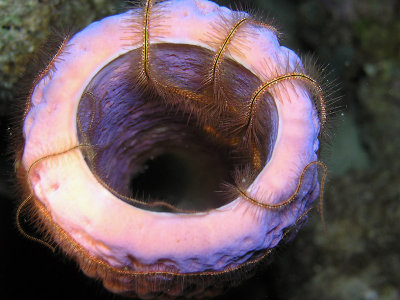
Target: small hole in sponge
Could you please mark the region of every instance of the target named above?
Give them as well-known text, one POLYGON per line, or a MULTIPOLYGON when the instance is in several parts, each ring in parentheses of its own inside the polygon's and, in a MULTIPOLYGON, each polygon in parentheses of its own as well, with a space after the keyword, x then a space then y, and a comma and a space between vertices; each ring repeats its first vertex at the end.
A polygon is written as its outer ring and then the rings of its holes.
POLYGON ((224 203, 217 191, 221 189, 220 183, 228 180, 229 175, 226 167, 221 160, 216 157, 219 155, 207 155, 203 152, 191 153, 175 151, 176 152, 167 152, 160 155, 145 162, 141 172, 134 175, 130 183, 132 194, 137 199, 141 199, 145 202, 148 198, 163 200, 177 207, 187 209, 203 210, 218 207, 224 204, 224 203))
POLYGON ((203 85, 209 73, 208 67, 214 55, 212 51, 201 47, 183 44, 158 44, 152 46, 149 65, 154 82, 141 82, 141 49, 135 49, 117 58, 97 73, 83 94, 79 105, 77 126, 80 143, 94 145, 91 149, 82 151, 91 170, 116 196, 127 203, 155 211, 172 211, 164 206, 147 206, 142 203, 163 202, 187 211, 204 211, 222 206, 235 199, 236 195, 228 192, 224 184, 233 184, 235 171, 250 165, 256 175, 256 164, 262 167, 271 155, 277 132, 277 112, 273 99, 266 94, 259 109, 264 113, 254 121, 261 126, 262 132, 251 146, 244 139, 244 128, 247 122, 243 117, 243 109, 249 105, 250 97, 261 83, 259 79, 247 69, 231 59, 225 59, 222 64, 224 75, 220 80, 229 98, 223 103, 229 103, 229 107, 224 110, 216 103, 221 103, 211 84, 203 85))

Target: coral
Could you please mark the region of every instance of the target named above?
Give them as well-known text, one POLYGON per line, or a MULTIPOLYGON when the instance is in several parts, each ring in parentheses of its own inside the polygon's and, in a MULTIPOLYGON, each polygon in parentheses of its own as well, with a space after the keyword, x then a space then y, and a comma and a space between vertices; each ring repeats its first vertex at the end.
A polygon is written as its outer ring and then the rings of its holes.
POLYGON ((26 71, 27 64, 44 40, 55 30, 60 32, 71 29, 78 29, 103 16, 114 13, 121 7, 121 2, 117 2, 102 0, 78 1, 56 0, 46 1, 32 0, 22 1, 0 0, 0 97, 3 106, 5 101, 10 101, 18 92, 17 90, 21 88, 19 80, 26 71))

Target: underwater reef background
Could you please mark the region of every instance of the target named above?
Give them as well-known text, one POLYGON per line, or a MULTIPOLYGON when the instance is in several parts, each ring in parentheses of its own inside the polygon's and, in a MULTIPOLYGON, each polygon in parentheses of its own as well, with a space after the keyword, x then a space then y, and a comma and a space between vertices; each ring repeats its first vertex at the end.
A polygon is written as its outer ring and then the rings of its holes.
MULTIPOLYGON (((225 294, 219 299, 319 299, 400 300, 400 158, 400 2, 396 0, 343 1, 339 0, 272 1, 262 0, 237 1, 219 0, 218 4, 230 6, 236 4, 260 10, 275 21, 283 35, 281 43, 299 53, 310 53, 331 71, 327 79, 339 82, 341 101, 332 107, 338 113, 334 116, 333 129, 329 131, 328 143, 324 146, 322 158, 328 165, 329 171, 324 203, 327 228, 325 233, 316 210, 312 213, 308 222, 293 241, 278 248, 270 264, 266 264, 256 276, 225 294)), ((13 164, 9 154, 9 144, 13 121, 12 109, 23 88, 22 78, 32 57, 54 28, 78 30, 105 16, 122 12, 126 7, 123 1, 92 0, 88 1, 46 0, 0 0, 0 135, 2 143, 0 165, 1 233, 3 259, 0 269, 0 299, 21 299, 28 296, 46 297, 55 296, 95 299, 118 299, 101 288, 101 284, 85 277, 73 262, 59 255, 54 255, 47 249, 24 238, 17 231, 15 217, 17 198, 13 183, 14 177, 13 164)))

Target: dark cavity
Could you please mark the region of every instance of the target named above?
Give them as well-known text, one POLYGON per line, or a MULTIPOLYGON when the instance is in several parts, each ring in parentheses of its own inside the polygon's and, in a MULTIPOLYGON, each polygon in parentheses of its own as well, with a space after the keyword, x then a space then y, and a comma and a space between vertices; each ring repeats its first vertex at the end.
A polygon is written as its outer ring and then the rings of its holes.
MULTIPOLYGON (((146 202, 163 201, 182 209, 202 211, 219 207, 232 200, 223 193, 225 182, 233 184, 235 170, 253 165, 254 147, 258 148, 263 166, 270 158, 277 133, 278 116, 275 104, 267 93, 261 100, 263 104, 259 122, 263 127, 255 145, 245 141, 245 124, 240 123, 247 111, 252 94, 262 83, 254 74, 231 59, 225 58, 221 65, 221 77, 219 81, 224 92, 216 93, 212 84, 204 84, 211 71, 214 52, 197 46, 178 44, 155 44, 150 47, 149 70, 152 79, 148 82, 142 74, 141 49, 130 51, 111 62, 98 72, 87 87, 80 101, 77 118, 78 137, 81 144, 90 144, 91 148, 81 148, 90 170, 116 195, 123 195, 120 199, 133 205, 146 208, 131 201, 127 197, 146 202), (193 99, 192 94, 200 95, 193 99)), ((170 211, 161 206, 157 211, 170 211)))

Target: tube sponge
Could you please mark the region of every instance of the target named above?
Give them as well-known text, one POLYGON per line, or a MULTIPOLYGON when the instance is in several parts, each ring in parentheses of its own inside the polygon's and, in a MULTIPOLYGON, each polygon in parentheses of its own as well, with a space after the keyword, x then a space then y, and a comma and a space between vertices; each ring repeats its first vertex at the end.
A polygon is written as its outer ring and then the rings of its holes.
MULTIPOLYGON (((301 225, 320 191, 317 168, 324 165, 318 161, 319 134, 326 121, 326 110, 321 87, 306 71, 299 57, 292 51, 280 45, 274 28, 253 19, 246 13, 233 11, 206 0, 148 1, 143 6, 96 22, 63 42, 50 64, 36 80, 27 104, 23 127, 24 147, 17 165, 27 188, 27 200, 40 223, 59 247, 76 261, 88 276, 100 278, 107 289, 120 294, 145 298, 159 295, 178 296, 212 295, 246 278, 258 262, 265 258, 281 241, 292 227, 301 225), (185 196, 189 202, 197 197, 202 208, 187 208, 187 204, 159 199, 141 200, 130 192, 130 181, 144 172, 150 161, 167 153, 172 154, 197 174, 199 167, 207 174, 195 188, 189 189, 185 196), (205 193, 208 180, 212 182, 225 181, 227 200, 218 202, 219 194, 212 190, 205 193), (213 208, 206 207, 212 201, 217 201, 213 208)), ((163 175, 159 180, 168 186, 178 184, 163 175)))

